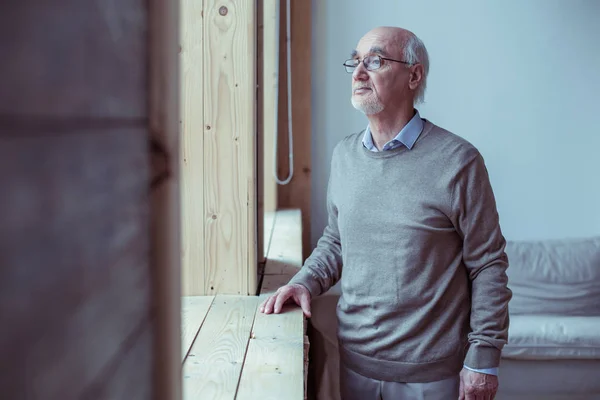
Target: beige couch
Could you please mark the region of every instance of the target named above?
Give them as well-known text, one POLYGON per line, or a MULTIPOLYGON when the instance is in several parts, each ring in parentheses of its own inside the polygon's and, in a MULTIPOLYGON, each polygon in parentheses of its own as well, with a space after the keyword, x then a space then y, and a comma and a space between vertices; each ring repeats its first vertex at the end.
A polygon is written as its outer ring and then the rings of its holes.
MULTIPOLYGON (((509 332, 509 344, 504 348, 500 368, 500 388, 496 400, 589 400, 600 399, 600 237, 590 238, 520 242, 509 242, 506 249, 509 259, 509 285, 513 292, 513 298, 509 305, 511 320, 509 332)), ((314 299, 312 303, 313 314, 309 331, 311 342, 310 390, 317 400, 339 400, 338 379, 338 363, 335 310, 340 293, 339 283, 327 293, 314 299)))

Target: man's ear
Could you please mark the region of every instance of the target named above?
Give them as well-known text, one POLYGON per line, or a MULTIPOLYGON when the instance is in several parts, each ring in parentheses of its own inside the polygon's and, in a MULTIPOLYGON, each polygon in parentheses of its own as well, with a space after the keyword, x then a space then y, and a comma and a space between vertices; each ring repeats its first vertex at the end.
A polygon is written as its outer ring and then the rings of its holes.
POLYGON ((423 66, 420 64, 418 64, 411 67, 411 72, 409 78, 409 87, 410 89, 415 90, 419 85, 422 80, 423 76, 424 70, 423 66))

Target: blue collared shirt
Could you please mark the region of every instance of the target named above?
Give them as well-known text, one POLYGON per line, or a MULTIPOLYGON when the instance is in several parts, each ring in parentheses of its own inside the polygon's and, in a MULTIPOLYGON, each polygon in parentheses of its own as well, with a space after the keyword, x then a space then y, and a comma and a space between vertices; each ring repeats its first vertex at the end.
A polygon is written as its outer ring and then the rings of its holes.
MULTIPOLYGON (((382 151, 392 150, 401 146, 405 146, 410 150, 412 149, 416 141, 420 135, 423 129, 424 123, 417 110, 413 117, 394 138, 385 144, 382 151)), ((371 151, 375 152, 379 152, 374 143, 370 129, 370 126, 367 126, 362 142, 365 147, 371 151)), ((474 369, 464 365, 466 369, 476 372, 493 375, 498 375, 498 368, 474 369)))
MULTIPOLYGON (((392 150, 403 145, 411 150, 423 129, 424 123, 417 110, 413 117, 402 129, 396 136, 396 137, 385 144, 382 151, 392 150)), ((379 152, 373 141, 372 135, 370 130, 370 126, 367 126, 363 139, 363 145, 368 149, 375 152, 379 152)))

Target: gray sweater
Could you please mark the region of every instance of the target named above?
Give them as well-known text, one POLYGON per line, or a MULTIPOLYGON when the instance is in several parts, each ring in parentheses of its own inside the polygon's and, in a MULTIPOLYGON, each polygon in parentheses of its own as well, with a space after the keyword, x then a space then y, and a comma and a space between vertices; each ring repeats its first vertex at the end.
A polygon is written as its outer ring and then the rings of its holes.
POLYGON ((425 120, 424 128, 412 150, 403 147, 383 152, 371 152, 362 145, 362 132, 349 136, 338 144, 333 153, 327 198, 328 223, 316 248, 290 283, 298 283, 307 287, 313 298, 325 292, 341 278, 342 293, 337 309, 340 357, 348 366, 365 376, 381 380, 403 382, 427 382, 445 379, 459 373, 463 364, 476 369, 493 368, 499 365, 501 349, 508 340, 508 303, 512 294, 507 287, 505 241, 501 231, 494 196, 483 159, 475 147, 465 140, 425 120))

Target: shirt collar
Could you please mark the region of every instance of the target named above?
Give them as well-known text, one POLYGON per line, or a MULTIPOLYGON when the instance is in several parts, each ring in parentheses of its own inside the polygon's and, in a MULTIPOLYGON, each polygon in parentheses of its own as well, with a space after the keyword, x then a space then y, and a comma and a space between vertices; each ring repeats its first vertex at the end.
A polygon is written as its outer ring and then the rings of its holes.
MULTIPOLYGON (((422 130, 424 125, 423 121, 420 116, 419 112, 416 110, 415 114, 413 117, 403 128, 397 135, 397 136, 388 143, 395 141, 399 141, 409 149, 412 149, 422 130)), ((363 137, 363 145, 369 150, 377 152, 378 150, 374 143, 370 130, 370 126, 368 124, 363 137)))

